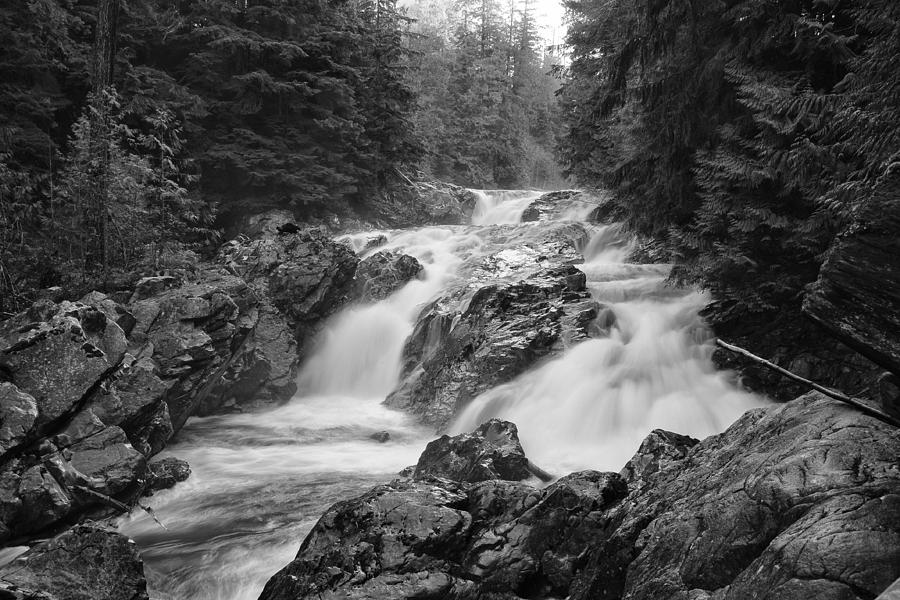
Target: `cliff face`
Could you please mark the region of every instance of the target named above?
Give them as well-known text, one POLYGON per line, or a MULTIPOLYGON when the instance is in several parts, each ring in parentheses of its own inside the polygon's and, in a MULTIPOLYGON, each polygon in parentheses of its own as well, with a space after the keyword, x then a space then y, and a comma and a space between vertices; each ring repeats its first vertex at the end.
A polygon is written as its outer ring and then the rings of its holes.
POLYGON ((895 175, 883 183, 873 199, 864 205, 851 228, 838 238, 821 270, 820 277, 807 296, 804 305, 804 312, 830 333, 900 379, 900 175, 895 175))

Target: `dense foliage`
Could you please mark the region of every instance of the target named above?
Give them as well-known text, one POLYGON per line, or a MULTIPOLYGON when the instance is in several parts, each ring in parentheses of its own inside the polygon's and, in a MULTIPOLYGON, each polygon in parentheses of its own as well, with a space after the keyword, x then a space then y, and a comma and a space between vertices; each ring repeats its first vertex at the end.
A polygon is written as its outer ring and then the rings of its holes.
POLYGON ((563 95, 568 133, 561 147, 571 173, 585 184, 614 188, 619 212, 636 231, 661 239, 682 265, 679 275, 714 290, 721 310, 734 316, 797 308, 804 286, 815 279, 824 254, 837 233, 852 225, 853 215, 900 159, 900 5, 892 0, 712 0, 705 2, 614 0, 565 0, 572 21, 568 40, 574 53, 563 95))
POLYGON ((407 21, 390 0, 50 0, 0 4, 0 213, 0 312, 19 309, 33 288, 62 284, 72 292, 98 286, 109 288, 141 271, 160 268, 209 238, 215 212, 223 219, 276 206, 303 212, 340 212, 386 185, 402 166, 415 164, 422 152, 408 117, 415 100, 404 76, 408 61, 402 35, 407 21), (112 79, 96 76, 111 71, 112 79))
POLYGON ((427 152, 422 167, 428 176, 472 187, 495 188, 553 188, 563 182, 553 152, 561 121, 555 94, 560 82, 550 73, 558 57, 547 51, 537 29, 532 2, 493 0, 416 0, 410 3, 409 14, 415 21, 410 29, 412 54, 409 81, 419 100, 413 118, 427 152))

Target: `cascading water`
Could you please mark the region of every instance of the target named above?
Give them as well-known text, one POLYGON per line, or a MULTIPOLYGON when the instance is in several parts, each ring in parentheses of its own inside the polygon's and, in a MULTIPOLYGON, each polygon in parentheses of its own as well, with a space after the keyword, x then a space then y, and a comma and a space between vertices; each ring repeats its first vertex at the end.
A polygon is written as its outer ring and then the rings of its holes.
MULTIPOLYGON (((328 505, 392 478, 400 468, 414 463, 434 432, 421 428, 405 415, 380 404, 398 382, 403 345, 422 306, 447 292, 462 305, 469 293, 488 280, 520 278, 541 267, 541 257, 533 246, 548 235, 577 234, 581 226, 556 223, 519 223, 523 212, 541 193, 528 191, 479 192, 472 226, 429 227, 345 236, 360 251, 375 233, 384 233, 388 242, 377 250, 399 250, 420 259, 426 274, 378 304, 347 308, 331 321, 298 378, 299 392, 290 404, 268 412, 191 420, 167 453, 188 460, 194 472, 188 481, 149 500, 167 531, 142 514, 123 520, 121 530, 137 540, 149 569, 152 598, 238 600, 257 598, 266 580, 295 555, 300 541, 328 505), (381 430, 390 432, 390 441, 382 445, 368 437, 381 430)), ((591 226, 583 265, 593 297, 606 306, 603 319, 615 318, 608 335, 576 345, 557 358, 473 400, 453 424, 454 431, 469 431, 489 417, 500 417, 516 422, 527 454, 537 464, 560 475, 580 468, 619 470, 651 429, 658 427, 702 437, 719 431, 759 400, 734 388, 711 364, 708 333, 697 313, 706 300, 700 293, 666 288, 667 266, 626 264, 630 244, 619 228, 591 226)), ((592 206, 574 205, 559 211, 560 219, 586 217, 592 206)))

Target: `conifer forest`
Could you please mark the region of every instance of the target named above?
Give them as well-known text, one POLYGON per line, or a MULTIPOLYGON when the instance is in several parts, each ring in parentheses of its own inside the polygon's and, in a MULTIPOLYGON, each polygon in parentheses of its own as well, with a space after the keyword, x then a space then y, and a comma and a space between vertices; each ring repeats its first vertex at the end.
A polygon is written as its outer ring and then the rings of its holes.
POLYGON ((0 0, 0 598, 14 600, 286 600, 315 599, 524 600, 899 600, 900 577, 900 0, 0 0))

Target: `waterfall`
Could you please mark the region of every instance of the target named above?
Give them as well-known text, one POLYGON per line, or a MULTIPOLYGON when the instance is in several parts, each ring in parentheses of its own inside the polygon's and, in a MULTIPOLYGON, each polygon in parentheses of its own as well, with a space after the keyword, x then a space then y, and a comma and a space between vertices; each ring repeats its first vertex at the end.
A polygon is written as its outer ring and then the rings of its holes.
MULTIPOLYGON (((255 600, 267 579, 295 555, 299 543, 328 505, 395 477, 400 468, 414 463, 434 434, 410 418, 381 404, 399 381, 403 347, 423 306, 443 295, 462 305, 479 286, 505 279, 516 280, 542 267, 535 246, 551 232, 583 232, 581 224, 520 223, 523 212, 542 193, 531 191, 475 191, 478 200, 470 226, 438 226, 345 235, 345 240, 362 250, 373 236, 385 236, 383 245, 363 252, 400 251, 418 258, 425 273, 380 303, 347 307, 328 322, 298 377, 298 395, 287 405, 265 412, 192 419, 166 453, 189 461, 194 475, 185 483, 156 495, 149 502, 168 530, 161 529, 144 513, 121 520, 121 530, 135 538, 144 553, 153 599, 255 600), (390 434, 386 444, 371 438, 380 431, 390 434)), ((666 287, 669 266, 629 264, 630 239, 619 226, 585 225, 591 234, 582 248, 589 291, 616 319, 608 335, 583 342, 527 373, 474 399, 451 426, 454 432, 469 431, 491 416, 515 421, 528 457, 541 466, 561 475, 575 469, 619 470, 652 428, 663 428, 700 437, 721 431, 743 411, 760 403, 758 399, 737 389, 712 367, 710 334, 697 313, 708 299, 700 293, 666 287)), ((581 204, 559 207, 559 221, 584 219, 594 207, 581 204)))

